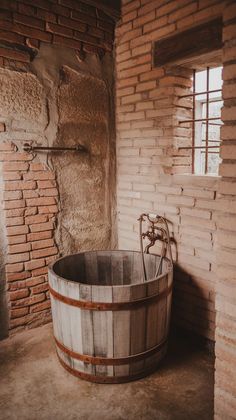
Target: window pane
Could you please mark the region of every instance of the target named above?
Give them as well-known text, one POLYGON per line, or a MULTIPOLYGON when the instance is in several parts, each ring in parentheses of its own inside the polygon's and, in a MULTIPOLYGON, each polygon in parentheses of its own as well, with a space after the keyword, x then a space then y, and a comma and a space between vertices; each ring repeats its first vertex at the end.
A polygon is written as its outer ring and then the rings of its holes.
POLYGON ((202 92, 206 90, 206 70, 200 72, 196 72, 195 79, 195 91, 198 92, 202 92))
POLYGON ((214 68, 210 69, 209 76, 209 89, 211 90, 222 89, 222 67, 216 67, 218 68, 214 68))

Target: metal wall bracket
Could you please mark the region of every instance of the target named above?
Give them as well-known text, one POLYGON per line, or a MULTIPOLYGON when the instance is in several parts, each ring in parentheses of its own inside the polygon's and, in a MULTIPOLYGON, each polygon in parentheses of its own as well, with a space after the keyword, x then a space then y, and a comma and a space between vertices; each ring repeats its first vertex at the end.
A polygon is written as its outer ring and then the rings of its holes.
POLYGON ((57 146, 53 147, 45 146, 33 146, 28 143, 24 143, 23 150, 27 152, 40 151, 74 151, 79 152, 88 153, 88 151, 83 145, 79 144, 73 147, 61 147, 57 146))

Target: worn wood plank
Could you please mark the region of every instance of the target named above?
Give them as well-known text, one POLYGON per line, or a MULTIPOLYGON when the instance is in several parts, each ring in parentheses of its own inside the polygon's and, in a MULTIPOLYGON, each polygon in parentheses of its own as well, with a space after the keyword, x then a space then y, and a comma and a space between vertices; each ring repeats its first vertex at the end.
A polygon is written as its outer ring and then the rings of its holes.
MULTIPOLYGON (((146 315, 147 311, 146 306, 144 306, 137 309, 132 309, 130 316, 130 354, 133 355, 146 351, 146 315)), ((130 300, 140 299, 146 296, 147 290, 147 284, 145 283, 132 286, 131 291, 130 300)), ((140 373, 144 368, 144 360, 135 362, 130 365, 130 374, 140 373)))
POLYGON ((117 251, 111 253, 111 284, 114 285, 119 285, 123 284, 123 262, 121 256, 121 251, 117 252, 117 251))
POLYGON ((199 25, 170 37, 162 39, 154 43, 154 66, 162 66, 170 63, 179 62, 187 58, 199 56, 203 54, 210 53, 213 51, 217 51, 222 49, 222 20, 220 17, 209 22, 199 25))
POLYGON ((140 252, 134 252, 133 255, 133 262, 132 269, 131 284, 143 283, 143 272, 141 254, 140 252))
MULTIPOLYGON (((69 318, 70 323, 71 337, 71 349, 76 352, 83 355, 82 336, 81 314, 81 310, 82 309, 67 305, 69 308, 70 320, 69 318)), ((79 300, 80 298, 80 291, 79 287, 77 283, 68 282, 67 291, 67 296, 72 297, 73 295, 73 298, 79 300)), ((84 370, 84 363, 78 360, 78 363, 76 364, 77 368, 78 369, 83 372, 84 370)))
POLYGON ((102 252, 103 251, 99 251, 98 253, 97 251, 97 255, 98 275, 98 284, 101 285, 110 285, 111 283, 111 253, 106 251, 102 252))
POLYGON ((85 265, 86 279, 86 283, 89 284, 98 284, 98 271, 97 256, 97 252, 95 251, 91 252, 86 252, 85 255, 85 265))
MULTIPOLYGON (((112 311, 93 311, 93 325, 94 347, 94 355, 102 357, 113 357, 113 316, 112 311)), ((112 287, 92 286, 92 301, 101 302, 112 302, 112 287)), ((105 376, 103 375, 113 376, 114 372, 113 366, 108 366, 96 365, 95 369, 96 375, 105 376)))
POLYGON ((134 254, 130 252, 123 252, 122 256, 123 264, 123 283, 124 285, 128 285, 131 284, 132 276, 133 260, 133 256, 134 254))
MULTIPOLYGON (((126 357, 130 355, 130 311, 113 311, 113 326, 114 348, 114 357, 126 357)), ((125 302, 130 300, 130 287, 113 287, 113 302, 125 302)), ((124 376, 129 375, 130 366, 127 365, 114 366, 114 372, 115 376, 124 376)))
MULTIPOLYGON (((157 315, 158 319, 158 323, 157 340, 159 344, 165 337, 166 333, 166 329, 167 309, 167 298, 165 297, 158 302, 158 313, 157 315)), ((166 275, 159 279, 159 293, 160 293, 165 290, 168 286, 168 276, 166 275)))
MULTIPOLYGON (((93 324, 93 311, 87 310, 81 310, 81 316, 82 330, 81 328, 82 336, 82 344, 83 354, 94 356, 94 347, 93 324)), ((90 301, 92 300, 92 286, 90 285, 80 284, 79 287, 81 300, 90 301)), ((88 363, 84 363, 84 372, 91 374, 95 374, 95 367, 88 363)))

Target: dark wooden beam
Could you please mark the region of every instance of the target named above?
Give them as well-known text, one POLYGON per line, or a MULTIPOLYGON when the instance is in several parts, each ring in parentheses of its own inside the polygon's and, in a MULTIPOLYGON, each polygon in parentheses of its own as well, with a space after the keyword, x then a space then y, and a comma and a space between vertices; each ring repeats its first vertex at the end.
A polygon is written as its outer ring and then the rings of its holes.
POLYGON ((154 47, 154 65, 155 67, 173 63, 179 63, 189 58, 203 55, 215 51, 221 50, 222 46, 222 19, 219 18, 195 27, 159 41, 155 42, 154 47))

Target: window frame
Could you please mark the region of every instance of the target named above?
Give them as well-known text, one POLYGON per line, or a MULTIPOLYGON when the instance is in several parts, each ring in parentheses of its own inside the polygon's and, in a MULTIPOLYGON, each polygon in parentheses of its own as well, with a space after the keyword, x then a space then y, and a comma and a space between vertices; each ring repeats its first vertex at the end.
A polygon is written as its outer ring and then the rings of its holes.
MULTIPOLYGON (((196 92, 196 72, 204 71, 193 69, 193 89, 192 93, 180 96, 180 99, 185 98, 192 98, 193 100, 192 115, 191 119, 180 120, 179 123, 180 124, 192 123, 192 146, 180 147, 179 146, 179 150, 192 150, 192 175, 201 175, 218 176, 218 173, 212 173, 208 172, 209 154, 209 150, 214 149, 218 149, 218 153, 220 154, 220 139, 219 141, 219 145, 209 145, 209 121, 221 120, 221 116, 219 117, 209 117, 209 104, 214 102, 223 101, 222 94, 222 89, 210 89, 210 68, 208 65, 205 70, 206 70, 206 91, 196 92), (196 123, 200 122, 205 122, 206 126, 205 145, 196 146, 196 123), (204 102, 206 105, 206 118, 196 118, 196 97, 201 95, 206 95, 206 100, 202 101, 202 105, 204 102), (201 173, 196 172, 195 169, 196 151, 200 150, 200 154, 202 149, 205 150, 205 164, 204 173, 200 172, 201 173), (221 92, 221 98, 212 100, 210 99, 210 95, 214 93, 218 93, 221 92)), ((222 67, 220 66, 215 66, 213 68, 222 67)), ((221 123, 216 125, 222 125, 221 123)), ((202 134, 201 136, 201 142, 202 140, 202 134)))

